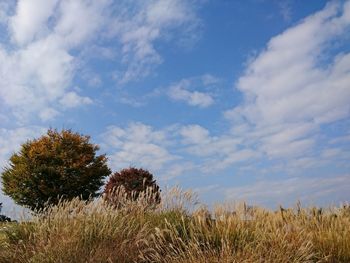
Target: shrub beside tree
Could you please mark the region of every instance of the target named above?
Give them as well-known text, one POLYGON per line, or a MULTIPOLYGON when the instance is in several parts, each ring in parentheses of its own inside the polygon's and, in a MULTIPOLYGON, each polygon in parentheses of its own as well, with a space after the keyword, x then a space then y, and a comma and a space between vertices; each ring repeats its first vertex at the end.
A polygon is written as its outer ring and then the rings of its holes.
POLYGON ((127 168, 113 174, 109 179, 106 185, 103 193, 104 199, 107 203, 114 206, 118 206, 119 204, 118 196, 119 192, 117 190, 121 188, 125 191, 126 198, 133 201, 137 200, 142 193, 144 194, 149 193, 148 199, 149 205, 154 205, 159 204, 161 200, 160 193, 161 192, 159 187, 154 179, 152 174, 148 171, 143 169, 139 169, 132 167, 131 168, 127 168))
POLYGON ((104 180, 111 172, 107 165, 107 159, 105 155, 95 155, 99 148, 97 145, 90 143, 90 137, 76 133, 64 129, 60 132, 56 130, 50 129, 47 133, 38 139, 30 140, 23 144, 19 152, 15 153, 10 157, 9 164, 2 173, 3 192, 10 197, 18 204, 28 207, 33 210, 40 210, 46 205, 57 204, 61 198, 70 200, 75 197, 80 197, 84 200, 91 198, 96 197, 100 188, 103 184, 104 180))

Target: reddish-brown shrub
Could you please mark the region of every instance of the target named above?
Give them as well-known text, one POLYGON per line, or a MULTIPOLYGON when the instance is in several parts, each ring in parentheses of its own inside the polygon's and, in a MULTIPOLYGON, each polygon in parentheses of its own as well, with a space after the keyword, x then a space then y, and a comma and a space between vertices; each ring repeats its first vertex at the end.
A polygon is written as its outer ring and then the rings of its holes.
POLYGON ((161 200, 159 187, 154 179, 152 174, 147 170, 130 167, 114 173, 109 179, 105 187, 103 194, 104 198, 109 204, 113 205, 118 206, 120 201, 120 192, 117 190, 123 189, 121 190, 125 191, 124 196, 129 200, 134 201, 138 199, 141 193, 143 194, 149 203, 153 205, 159 204, 161 200))

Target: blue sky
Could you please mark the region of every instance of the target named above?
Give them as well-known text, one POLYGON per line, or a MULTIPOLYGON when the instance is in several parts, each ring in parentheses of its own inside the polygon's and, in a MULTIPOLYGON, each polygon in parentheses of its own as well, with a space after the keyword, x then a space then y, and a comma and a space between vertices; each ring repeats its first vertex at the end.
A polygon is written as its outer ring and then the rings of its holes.
MULTIPOLYGON (((273 208, 280 204, 291 205, 300 199, 304 204, 331 205, 350 200, 350 1, 328 1, 250 0, 246 1, 180 0, 119 1, 105 0, 26 0, 12 1, 0 0, 0 165, 4 168, 10 155, 19 149, 20 144, 44 133, 49 128, 70 128, 81 133, 91 135, 93 141, 101 146, 101 153, 108 153, 110 167, 115 171, 130 166, 142 167, 153 172, 162 187, 177 185, 195 190, 203 201, 209 204, 235 200, 245 200, 251 203, 273 208)), ((10 199, 1 194, 6 209, 13 207, 10 199)))

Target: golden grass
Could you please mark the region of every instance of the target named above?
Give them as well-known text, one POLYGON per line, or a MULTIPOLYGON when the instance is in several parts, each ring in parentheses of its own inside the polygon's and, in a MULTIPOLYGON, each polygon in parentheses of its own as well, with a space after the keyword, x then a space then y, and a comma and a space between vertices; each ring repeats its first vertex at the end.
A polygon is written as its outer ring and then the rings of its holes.
POLYGON ((135 202, 128 201, 123 193, 119 192, 122 204, 116 209, 108 205, 101 199, 88 203, 76 199, 69 202, 61 202, 57 207, 49 207, 31 220, 18 223, 8 223, 0 225, 0 262, 130 262, 206 263, 245 262, 350 262, 350 206, 322 210, 311 208, 280 209, 278 212, 249 207, 244 204, 232 208, 218 207, 211 213, 204 207, 190 210, 197 203, 192 194, 174 188, 169 194, 163 197, 161 205, 156 209, 150 208, 146 195, 142 196, 135 202))

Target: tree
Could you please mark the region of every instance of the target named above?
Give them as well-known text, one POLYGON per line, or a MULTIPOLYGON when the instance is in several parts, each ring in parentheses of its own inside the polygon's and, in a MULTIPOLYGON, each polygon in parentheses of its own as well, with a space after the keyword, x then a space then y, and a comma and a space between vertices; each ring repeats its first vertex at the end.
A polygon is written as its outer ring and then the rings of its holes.
POLYGON ((59 132, 57 130, 49 129, 46 134, 37 139, 30 140, 23 144, 19 152, 12 155, 9 161, 9 166, 5 167, 2 173, 3 191, 6 195, 10 196, 17 204, 26 206, 33 210, 40 210, 46 205, 57 204, 60 199, 68 200, 77 197, 87 200, 98 195, 98 191, 103 184, 103 179, 108 176, 111 172, 106 163, 107 159, 105 155, 95 156, 100 147, 89 142, 90 137, 76 133, 64 129, 59 132))
POLYGON ((152 205, 159 204, 161 200, 159 187, 156 182, 156 180, 153 180, 153 175, 147 170, 130 167, 131 168, 124 169, 119 172, 115 172, 109 179, 105 187, 103 194, 106 201, 110 204, 115 206, 119 206, 118 193, 116 191, 118 188, 123 187, 126 194, 127 199, 135 201, 139 197, 141 193, 146 193, 147 189, 150 194, 148 202, 152 205))

